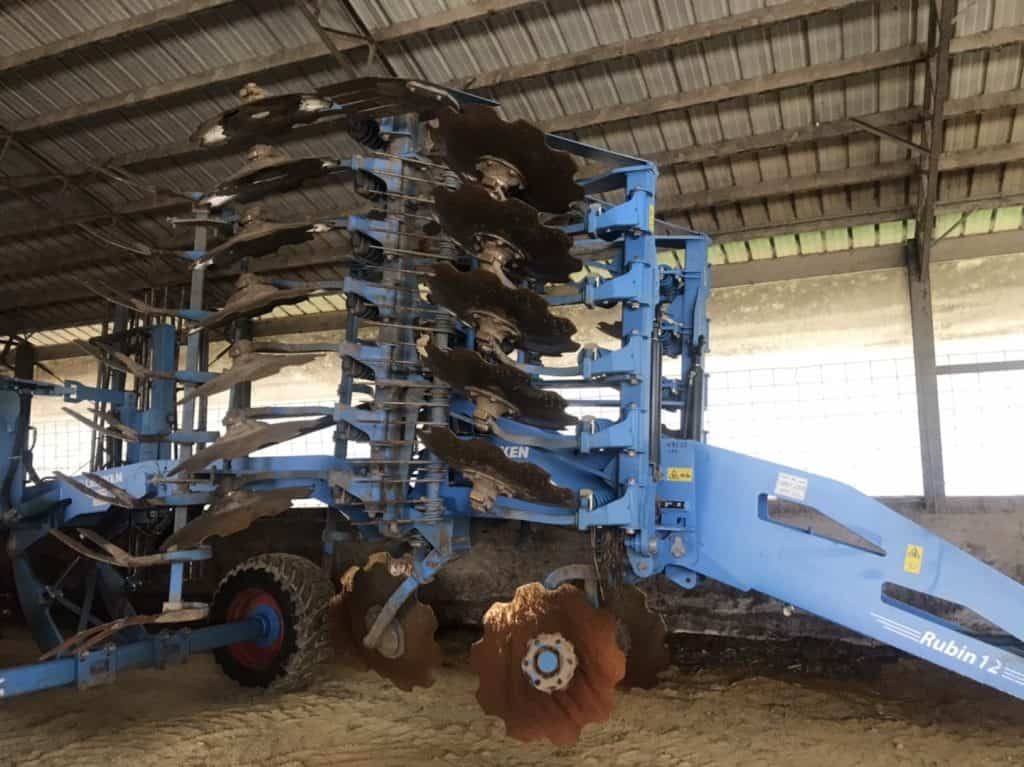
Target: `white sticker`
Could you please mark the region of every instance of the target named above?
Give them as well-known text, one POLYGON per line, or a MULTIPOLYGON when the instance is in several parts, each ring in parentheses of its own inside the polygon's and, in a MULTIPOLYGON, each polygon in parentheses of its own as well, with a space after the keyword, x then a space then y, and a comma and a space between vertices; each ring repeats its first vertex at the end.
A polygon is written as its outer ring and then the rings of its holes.
POLYGON ((801 502, 805 500, 807 494, 808 484, 808 478, 780 472, 777 477, 774 494, 779 497, 784 497, 801 502))

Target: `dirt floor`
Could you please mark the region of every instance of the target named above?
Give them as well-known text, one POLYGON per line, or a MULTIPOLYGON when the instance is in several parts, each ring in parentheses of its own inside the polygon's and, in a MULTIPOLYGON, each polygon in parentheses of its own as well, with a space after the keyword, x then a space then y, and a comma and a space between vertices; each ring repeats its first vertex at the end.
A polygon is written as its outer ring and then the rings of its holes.
MULTIPOLYGON (((445 636, 446 668, 431 689, 405 695, 374 676, 332 667, 312 690, 277 697, 242 690, 223 678, 210 657, 198 657, 180 670, 126 672, 116 685, 82 692, 60 690, 0 704, 0 764, 63 767, 177 765, 288 767, 372 765, 601 765, 671 765, 675 767, 831 767, 1024 765, 1024 704, 917 662, 884 657, 844 645, 818 643, 773 645, 706 639, 675 641, 676 663, 656 689, 620 694, 617 710, 607 724, 588 727, 576 747, 559 749, 505 739, 501 722, 482 715, 474 701, 475 681, 467 667, 469 634, 445 636)), ((0 665, 30 658, 31 646, 19 639, 0 640, 0 665)))

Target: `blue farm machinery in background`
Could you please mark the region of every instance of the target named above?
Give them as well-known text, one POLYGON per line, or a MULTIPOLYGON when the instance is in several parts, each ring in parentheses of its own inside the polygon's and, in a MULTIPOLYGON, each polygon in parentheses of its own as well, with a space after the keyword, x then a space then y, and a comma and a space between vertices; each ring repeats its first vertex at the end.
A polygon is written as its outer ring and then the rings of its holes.
POLYGON ((285 688, 303 684, 331 653, 407 688, 430 685, 441 662, 433 610, 417 598, 418 587, 473 546, 472 519, 562 526, 590 537, 593 561, 567 563, 488 610, 471 656, 482 710, 504 720, 509 736, 571 744, 586 724, 608 718, 617 687, 652 686, 668 661, 664 625, 635 584, 658 575, 687 590, 710 578, 742 590, 755 590, 1018 697, 1024 697, 1024 587, 845 484, 709 446, 703 439, 709 240, 696 233, 656 234, 657 167, 643 160, 546 134, 522 121, 506 122, 487 99, 416 81, 366 77, 315 93, 269 96, 250 86, 242 104, 200 127, 194 139, 203 146, 248 142, 249 162, 210 193, 194 195, 195 247, 178 255, 193 276, 189 305, 170 308, 106 285, 87 285, 116 305, 109 331, 86 345, 104 371, 97 385, 32 381, 32 366, 2 383, 3 524, 21 610, 43 654, 38 664, 0 670, 0 696, 109 681, 125 668, 169 665, 210 649, 228 675, 245 685, 285 688), (301 501, 326 507, 325 555, 351 535, 387 548, 333 584, 319 565, 292 555, 267 551, 229 571, 209 604, 185 602, 182 587, 195 563, 211 557, 210 538, 229 535, 301 501), (93 404, 90 416, 74 411, 97 431, 93 470, 77 476, 37 477, 29 444, 31 401, 39 395, 93 404), (328 294, 344 296, 347 313, 341 342, 279 343, 252 339, 250 319, 277 307, 328 294), (342 374, 334 406, 252 406, 252 382, 327 354, 340 356, 342 374), (260 206, 305 184, 351 183, 367 210, 304 221, 276 218, 260 206), (282 247, 318 239, 336 250, 345 279, 305 282, 259 276, 259 261, 282 247), (272 143, 296 125, 341 119, 362 152, 349 158, 290 158, 272 143), (255 455, 262 449, 328 428, 335 435, 333 454, 279 457, 255 455), (167 575, 163 608, 140 612, 132 606, 132 580, 156 567, 167 575), (969 634, 928 606, 963 605, 999 628, 997 636, 969 634), (240 271, 237 290, 218 307, 203 306, 206 275, 240 271), (781 503, 815 510, 833 523, 832 533, 809 529, 774 513, 781 503), (597 308, 616 314, 581 348, 575 322, 597 308), (207 430, 204 413, 209 396, 231 392, 222 432, 207 430), (217 375, 208 371, 208 340, 229 338, 229 366, 217 375), (74 556, 58 573, 40 564, 36 551, 56 546, 74 556), (568 404, 611 417, 568 415, 568 404))

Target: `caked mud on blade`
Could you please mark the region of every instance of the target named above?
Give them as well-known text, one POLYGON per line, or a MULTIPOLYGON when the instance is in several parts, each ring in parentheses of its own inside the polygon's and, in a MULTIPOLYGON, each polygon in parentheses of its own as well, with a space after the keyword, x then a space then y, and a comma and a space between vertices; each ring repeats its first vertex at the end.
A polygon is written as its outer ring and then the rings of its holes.
POLYGON ((187 391, 178 404, 182 404, 198 397, 208 397, 220 392, 226 391, 237 384, 255 381, 271 376, 288 367, 307 364, 318 359, 321 355, 317 353, 276 354, 252 351, 248 342, 237 342, 232 349, 232 366, 209 381, 187 391))
POLYGON ((299 437, 333 425, 333 417, 329 416, 276 423, 272 423, 235 416, 231 412, 225 417, 226 433, 216 441, 177 464, 167 473, 171 476, 194 473, 200 471, 216 461, 244 457, 255 451, 299 437))
POLYGON ((216 328, 236 320, 256 316, 279 306, 298 303, 312 296, 319 295, 327 292, 313 284, 290 288, 276 288, 272 281, 263 280, 249 272, 243 272, 238 279, 235 292, 227 299, 222 308, 207 316, 199 323, 199 327, 206 329, 216 328))
POLYGON ((509 266, 510 273, 531 276, 542 282, 563 282, 581 268, 581 261, 569 253, 573 243, 572 238, 562 230, 542 225, 536 210, 518 199, 496 200, 483 186, 476 184, 465 184, 455 190, 437 189, 434 195, 436 215, 442 230, 471 252, 478 247, 480 237, 496 237, 512 246, 517 254, 509 266))
POLYGON ((513 409, 509 416, 523 423, 543 428, 559 429, 576 424, 578 420, 565 412, 567 403, 558 393, 537 388, 528 374, 504 362, 488 362, 477 352, 466 349, 453 349, 443 350, 431 343, 426 346, 426 360, 435 377, 476 399, 481 399, 475 392, 486 392, 494 395, 513 409))
POLYGON ((235 490, 218 499, 193 520, 164 540, 159 550, 163 552, 197 547, 212 537, 225 537, 249 528, 256 520, 280 514, 289 509, 293 500, 308 498, 312 491, 310 486, 279 488, 265 491, 235 490))
POLYGON ((337 162, 318 158, 292 158, 281 150, 265 145, 257 145, 249 151, 247 162, 236 172, 217 185, 215 189, 202 197, 197 204, 217 209, 227 204, 238 205, 251 203, 273 194, 280 194, 296 189, 308 181, 325 176, 338 168, 337 162))
POLYGON ((620 689, 642 688, 649 689, 657 686, 659 673, 670 666, 671 656, 667 643, 667 631, 664 619, 648 607, 646 595, 634 584, 619 584, 615 587, 605 590, 603 606, 616 616, 618 623, 618 639, 627 659, 625 675, 619 684, 620 689))
POLYGON ((485 476, 507 491, 506 495, 531 502, 572 508, 577 502, 572 490, 553 484, 549 473, 534 464, 516 461, 508 457, 502 449, 488 440, 480 438, 461 439, 447 428, 434 427, 422 431, 420 436, 427 448, 452 467, 470 476, 485 476))
POLYGON ((577 169, 571 154, 548 147, 543 131, 524 120, 506 122, 490 107, 467 104, 460 112, 439 112, 438 134, 442 141, 446 158, 450 166, 463 173, 479 177, 478 166, 483 158, 497 158, 515 169, 522 180, 522 188, 512 190, 513 194, 537 209, 553 213, 562 213, 573 203, 583 199, 583 188, 573 180, 577 169))
POLYGON ((493 316, 504 322, 513 330, 513 334, 497 341, 499 347, 506 342, 524 350, 541 354, 556 355, 577 350, 580 345, 571 339, 577 329, 571 320, 553 314, 548 303, 534 291, 507 287, 495 274, 482 270, 461 272, 449 264, 443 263, 435 266, 433 275, 426 279, 432 301, 454 312, 463 321, 478 329, 493 316))

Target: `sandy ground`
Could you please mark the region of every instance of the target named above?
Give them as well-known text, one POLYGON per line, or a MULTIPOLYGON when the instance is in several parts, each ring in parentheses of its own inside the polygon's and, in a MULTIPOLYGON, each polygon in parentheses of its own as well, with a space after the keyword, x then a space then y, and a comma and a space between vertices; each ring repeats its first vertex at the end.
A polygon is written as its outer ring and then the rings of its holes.
MULTIPOLYGON (((199 657, 178 670, 126 672, 116 685, 82 692, 63 690, 7 701, 0 708, 0 764, 66 767, 176 765, 291 767, 371 765, 671 765, 675 767, 831 767, 1024 765, 1024 704, 912 661, 888 662, 833 656, 828 646, 808 657, 804 648, 761 656, 745 647, 677 647, 680 664, 667 671, 657 689, 620 694, 619 705, 608 724, 588 727, 576 747, 559 749, 504 739, 502 723, 479 712, 474 699, 475 680, 466 666, 469 637, 461 634, 444 639, 448 660, 437 684, 428 690, 405 695, 374 676, 331 667, 312 690, 279 696, 244 691, 223 678, 210 657, 199 657)), ((21 640, 0 640, 0 665, 24 657, 32 648, 21 640)))

